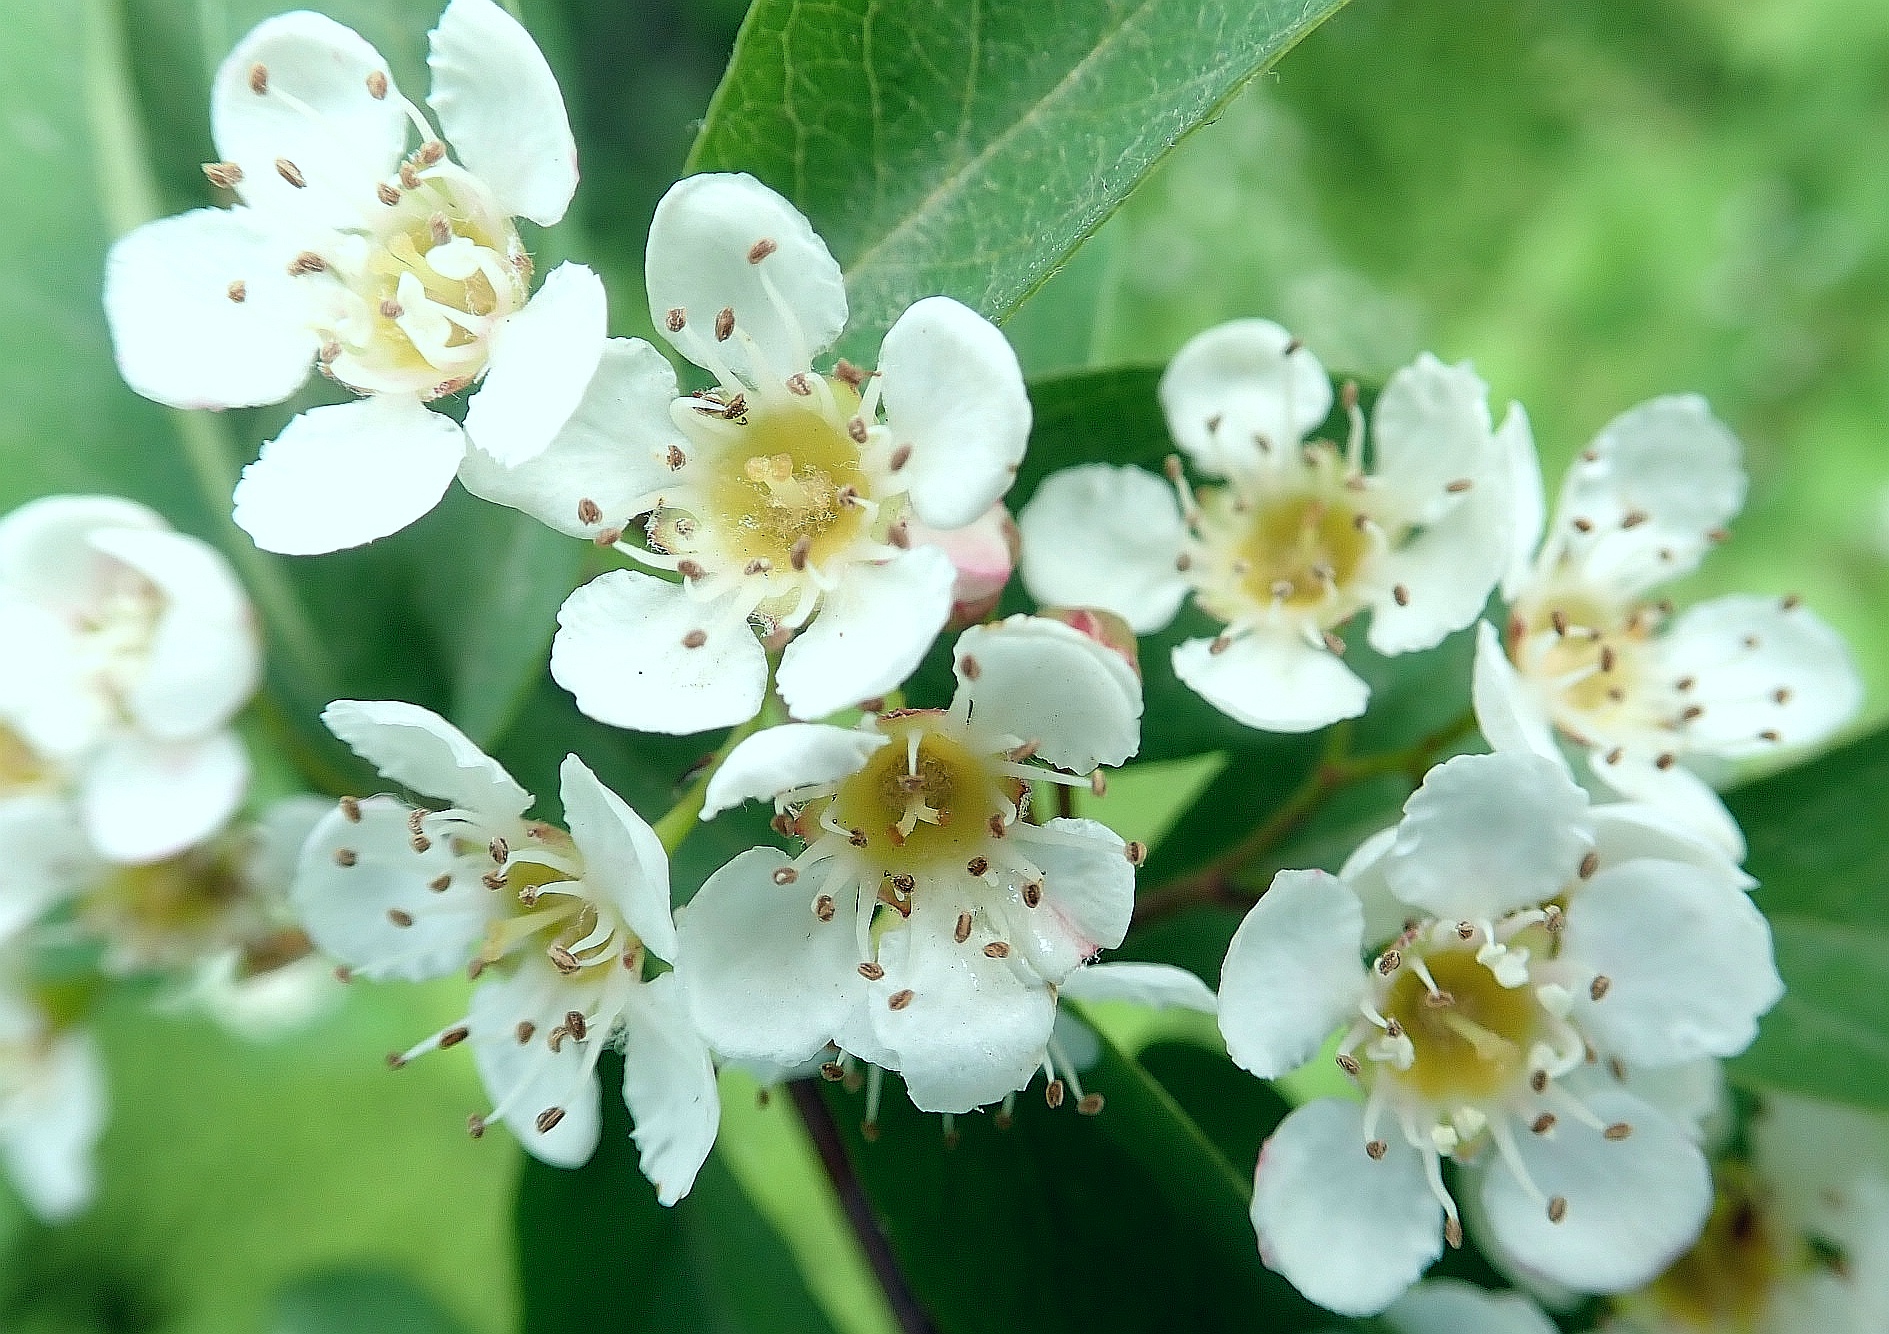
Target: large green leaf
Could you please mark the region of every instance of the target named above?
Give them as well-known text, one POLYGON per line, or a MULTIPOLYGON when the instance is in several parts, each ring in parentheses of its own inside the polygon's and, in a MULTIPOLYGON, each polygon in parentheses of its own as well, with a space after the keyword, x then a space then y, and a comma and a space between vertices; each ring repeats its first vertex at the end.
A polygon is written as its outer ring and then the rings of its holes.
POLYGON ((1033 6, 992 1, 757 0, 690 160, 692 170, 749 170, 793 199, 813 219, 847 272, 853 321, 841 351, 870 359, 884 330, 915 297, 944 292, 999 320, 1013 310, 1115 207, 1168 149, 1338 7, 1342 0, 1053 0, 1033 6))
POLYGON ((601 1063, 605 1114, 601 1145, 587 1166, 568 1172, 527 1159, 518 1193, 515 1218, 522 1293, 524 1334, 568 1334, 578 1330, 663 1332, 686 1334, 830 1334, 831 1326, 809 1293, 780 1235, 763 1219, 719 1157, 710 1156, 688 1197, 666 1210, 641 1174, 621 1098, 622 1058, 608 1054, 601 1063))
POLYGON ((271 1334, 406 1334, 465 1334, 462 1326, 423 1290, 401 1275, 377 1269, 335 1269, 304 1277, 278 1292, 271 1334))
POLYGON ((1794 916, 1772 918, 1779 970, 1788 986, 1785 996, 1762 1022, 1759 1040, 1734 1066, 1735 1074, 1747 1081, 1792 1092, 1889 1110, 1889 932, 1794 916))
POLYGON ((1250 1164, 1232 1165, 1148 1072, 1104 1041, 1100 1062, 1084 1076, 1085 1088, 1105 1094, 1107 1106, 1094 1118, 1079 1117, 1068 1104, 1052 1112, 1037 1092, 1020 1097, 1013 1126, 1002 1130, 987 1116, 957 1117, 958 1143, 947 1147, 937 1118, 917 1112, 889 1079, 877 1142, 868 1144, 858 1130, 863 1100, 832 1085, 825 1092, 851 1158, 916 1296, 945 1334, 1173 1329, 1293 1331, 1330 1323, 1260 1263, 1248 1218, 1250 1164))

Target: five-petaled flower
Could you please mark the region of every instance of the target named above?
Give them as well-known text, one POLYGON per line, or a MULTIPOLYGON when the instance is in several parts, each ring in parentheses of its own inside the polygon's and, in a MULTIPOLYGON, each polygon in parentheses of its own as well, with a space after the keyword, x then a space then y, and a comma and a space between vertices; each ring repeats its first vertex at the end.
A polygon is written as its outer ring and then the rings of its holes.
POLYGON ((1184 346, 1161 380, 1161 398, 1173 436, 1199 472, 1223 482, 1191 489, 1173 460, 1170 487, 1141 469, 1090 463, 1049 477, 1022 512, 1022 577, 1043 605, 1106 607, 1144 634, 1166 626, 1187 596, 1225 627, 1216 635, 1188 640, 1173 649, 1174 673, 1216 707, 1248 726, 1283 732, 1310 731, 1365 711, 1369 687, 1343 663, 1339 629, 1360 611, 1370 609, 1369 643, 1382 654, 1425 650, 1474 621, 1509 560, 1512 528, 1509 452, 1529 439, 1525 417, 1513 408, 1499 433, 1490 427, 1486 387, 1466 366, 1448 367, 1427 355, 1393 375, 1374 408, 1371 470, 1366 471, 1364 417, 1347 388, 1348 444, 1304 440, 1332 408, 1331 384, 1316 358, 1281 328, 1264 320, 1241 320, 1206 331, 1184 346))
POLYGON ((782 197, 746 175, 697 175, 676 184, 657 207, 647 247, 647 281, 654 321, 677 350, 717 379, 713 390, 681 396, 668 362, 645 342, 613 340, 586 403, 542 457, 509 470, 475 459, 463 480, 478 495, 525 510, 559 530, 600 540, 641 563, 680 574, 679 583, 631 569, 609 572, 579 589, 563 604, 550 669, 586 714, 608 724, 678 734, 744 722, 759 711, 768 681, 767 655, 749 622, 785 639, 777 686, 795 716, 814 719, 891 691, 911 672, 949 617, 958 573, 944 550, 912 540, 907 515, 945 533, 978 522, 1009 486, 1027 441, 1031 412, 1014 353, 993 325, 954 300, 935 296, 915 302, 886 333, 876 373, 840 361, 830 375, 812 368, 845 327, 848 304, 840 268, 806 219, 782 197), (624 526, 646 514, 647 545, 621 542, 624 526))
POLYGON ((1323 1097, 1292 1112, 1261 1151, 1252 1210, 1262 1256, 1314 1300, 1348 1315, 1383 1310, 1439 1255, 1444 1235, 1460 1244, 1461 1217, 1440 1172, 1443 1158, 1474 1165, 1482 1214, 1504 1254, 1541 1279, 1586 1291, 1617 1292, 1645 1283, 1695 1239, 1711 1204, 1708 1167, 1687 1130, 1623 1085, 1631 1071, 1739 1053, 1755 1038, 1757 1019, 1782 995, 1767 924, 1746 893, 1750 881, 1712 845, 1642 805, 1593 806, 1558 763, 1528 752, 1456 757, 1433 770, 1407 804, 1402 822, 1365 843, 1337 879, 1318 871, 1282 871, 1236 932, 1222 973, 1220 1021, 1233 1060, 1262 1078, 1277 1078, 1309 1059, 1336 1030, 1338 1064, 1361 1088, 1362 1102, 1323 1097))
POLYGON ((314 365, 363 399, 300 414, 245 472, 235 491, 235 520, 265 549, 306 555, 359 545, 403 528, 437 504, 472 446, 503 465, 539 454, 579 405, 605 346, 606 299, 600 279, 581 265, 563 264, 531 295, 531 265, 513 218, 550 225, 562 218, 577 184, 576 152, 561 95, 545 59, 524 29, 491 0, 452 0, 430 38, 431 97, 444 137, 395 85, 381 54, 350 29, 312 12, 285 13, 256 26, 223 62, 214 79, 210 121, 221 160, 204 168, 213 184, 235 190, 237 207, 200 209, 140 227, 113 246, 104 291, 120 369, 134 390, 175 407, 218 408, 276 403, 297 392, 314 365), (477 384, 463 428, 426 403, 477 384))
POLYGON ((793 1067, 829 1045, 902 1075, 915 1105, 929 1111, 961 1113, 1003 1098, 1048 1064, 1058 985, 1099 952, 1120 942, 1129 924, 1138 847, 1088 819, 1025 820, 1032 782, 1088 783, 1098 764, 1119 764, 1139 748, 1140 683, 1122 657, 1061 623, 1020 617, 961 634, 954 649, 958 688, 949 710, 902 710, 864 717, 857 729, 794 723, 762 731, 736 747, 710 783, 705 816, 755 797, 775 801, 778 826, 806 844, 796 858, 767 847, 746 851, 711 877, 681 917, 679 968, 692 1017, 712 1046, 733 1058, 793 1067))
POLYGON ((1655 586, 1692 571, 1742 504, 1746 483, 1736 439, 1695 395, 1655 398, 1613 420, 1575 461, 1563 481, 1554 521, 1530 564, 1545 512, 1533 453, 1519 459, 1516 560, 1503 589, 1510 606, 1506 652, 1492 628, 1481 628, 1475 670, 1477 715, 1492 744, 1556 754, 1555 731, 1586 751, 1594 778, 1613 791, 1669 809, 1742 858, 1743 836, 1709 785, 1681 762, 1689 757, 1735 760, 1822 741, 1859 708, 1862 686, 1842 638, 1796 599, 1735 595, 1708 600, 1676 616, 1670 603, 1649 599, 1655 586))
POLYGON ((688 1023, 674 973, 644 978, 648 956, 675 958, 666 854, 652 829, 573 755, 563 762, 561 795, 569 832, 523 817, 532 799, 504 769, 443 719, 415 705, 337 700, 322 716, 332 731, 396 783, 448 804, 444 810, 417 809, 392 796, 346 799, 316 828, 303 850, 292 897, 310 936, 356 976, 418 980, 465 969, 477 979, 468 1016, 391 1059, 396 1068, 426 1052, 468 1041, 494 1108, 469 1122, 475 1136, 494 1120, 507 1124, 535 1157, 563 1167, 586 1162, 599 1140, 602 1096, 596 1066, 604 1049, 621 1045, 625 1060, 624 1098, 632 1114, 644 1171, 666 1204, 686 1195, 718 1132, 719 1104, 711 1056, 688 1023))

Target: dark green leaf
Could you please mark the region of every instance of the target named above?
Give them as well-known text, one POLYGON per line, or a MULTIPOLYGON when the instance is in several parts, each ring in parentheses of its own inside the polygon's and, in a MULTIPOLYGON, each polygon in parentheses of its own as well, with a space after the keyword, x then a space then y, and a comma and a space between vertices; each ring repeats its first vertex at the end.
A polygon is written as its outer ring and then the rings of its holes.
POLYGON ((853 320, 841 351, 870 359, 884 330, 917 296, 946 293, 1001 321, 1120 203, 1167 150, 1337 7, 1337 0, 1056 0, 1036 5, 857 0, 812 5, 793 0, 757 0, 690 160, 692 170, 748 170, 786 194, 810 216, 847 272, 853 320))
POLYGON ((621 1097, 622 1059, 608 1054, 601 1063, 605 1113, 602 1141, 586 1167, 568 1172, 526 1159, 515 1211, 525 1334, 567 1334, 580 1330, 676 1332, 683 1334, 830 1334, 831 1326, 809 1293, 784 1242, 753 1205, 719 1157, 711 1155, 689 1196, 666 1210, 641 1174, 621 1097))
POLYGON ((1779 970, 1788 986, 1785 996, 1762 1022, 1759 1041, 1734 1064, 1734 1073, 1744 1080, 1769 1087, 1881 1109, 1889 1109, 1889 932, 1790 916, 1772 918, 1779 970))
POLYGON ((288 1285, 278 1294, 271 1334, 422 1334, 463 1334, 463 1326, 422 1290, 405 1277, 379 1270, 343 1269, 317 1274, 288 1285))
POLYGON ((1156 887, 1201 870, 1262 825, 1312 774, 1326 745, 1321 736, 1269 736, 1259 745, 1230 753, 1225 766, 1155 844, 1137 880, 1144 888, 1156 887))

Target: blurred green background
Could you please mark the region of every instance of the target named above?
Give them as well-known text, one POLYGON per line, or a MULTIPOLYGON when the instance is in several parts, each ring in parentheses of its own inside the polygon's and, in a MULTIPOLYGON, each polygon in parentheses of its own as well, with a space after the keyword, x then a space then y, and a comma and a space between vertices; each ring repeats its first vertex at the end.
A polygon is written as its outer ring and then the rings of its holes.
MULTIPOLYGON (((1613 414, 1657 392, 1700 390, 1746 443, 1754 487, 1735 537, 1682 592, 1798 591, 1849 635, 1870 685, 1870 719, 1889 697, 1889 645, 1876 630, 1889 589, 1889 27, 1879 0, 1621 0, 1602 6, 1535 0, 1356 0, 1190 141, 1011 323, 1028 370, 1164 358, 1201 327, 1236 315, 1263 314, 1286 322, 1333 368, 1380 376, 1422 349, 1475 362, 1499 401, 1519 399, 1531 414, 1550 476, 1613 414)), ((378 1057, 456 1014, 457 988, 354 987, 336 1015, 294 1040, 263 1048, 127 1001, 104 1016, 114 1098, 99 1204, 72 1228, 49 1232, 0 1204, 0 1330, 222 1332, 402 1327, 326 1323, 321 1271, 377 1271, 394 1296, 409 1283, 441 1306, 438 1328, 501 1334, 515 1319, 509 1204, 517 1153, 501 1135, 470 1143, 460 1127, 482 1100, 469 1061, 437 1056, 391 1076, 378 1057)), ((641 243, 653 201, 678 171, 741 18, 735 0, 567 0, 524 7, 564 74, 584 156, 582 253, 611 283, 616 330, 642 332, 641 243)), ((817 1296, 846 1331, 883 1329, 884 1318, 790 1117, 731 1079, 726 1144, 735 1171, 782 1224, 817 1296)), ((1154 833, 1177 794, 1169 784, 1123 782, 1104 811, 1135 837, 1154 833)), ((127 0, 130 30, 165 8, 186 9, 206 44, 234 40, 208 0, 127 0)), ((142 93, 201 118, 204 88, 187 62, 174 85, 142 93)), ((34 134, 32 90, 11 90, 0 129, 17 148, 34 134)), ((11 429, 0 440, 74 458, 104 443, 11 429)), ((14 179, 0 214, 44 208, 34 179, 14 179)), ((3 374, 16 424, 34 416, 17 368, 3 374)), ((73 293, 96 292, 97 273, 60 275, 73 293)), ((162 181, 188 180, 193 163, 163 161, 162 181)))

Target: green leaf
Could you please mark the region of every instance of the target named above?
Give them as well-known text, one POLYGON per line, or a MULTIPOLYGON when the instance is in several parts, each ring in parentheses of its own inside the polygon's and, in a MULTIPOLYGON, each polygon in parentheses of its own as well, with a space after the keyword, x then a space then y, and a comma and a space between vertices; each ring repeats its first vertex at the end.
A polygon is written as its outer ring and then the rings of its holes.
POLYGON ((812 219, 846 272, 853 320, 840 351, 870 359, 883 332, 912 300, 934 292, 954 296, 993 319, 1002 320, 1109 214, 1173 145, 1337 8, 1341 0, 1101 0, 1033 6, 989 2, 759 0, 750 11, 689 163, 691 170, 748 170, 788 196, 812 219))
POLYGON ((344 1269, 322 1272, 287 1285, 278 1295, 270 1334, 405 1334, 463 1334, 463 1326, 411 1281, 394 1273, 369 1269, 344 1269))
POLYGON ((917 1112, 889 1078, 877 1143, 867 1143, 856 1127, 864 1109, 860 1098, 829 1085, 825 1091, 849 1154, 917 1298, 946 1334, 1173 1329, 1290 1331, 1323 1327, 1330 1321, 1260 1263, 1248 1215, 1249 1167, 1231 1165, 1169 1094, 1142 1067, 1103 1040, 1100 1063, 1084 1074, 1084 1089, 1104 1093, 1107 1105, 1093 1118, 1047 1108, 1037 1092, 1021 1096, 1008 1130, 982 1114, 956 1118, 960 1142, 947 1148, 938 1118, 917 1112))
POLYGON ((1790 916, 1772 918, 1779 970, 1786 983, 1786 994, 1762 1022, 1759 1039, 1734 1065, 1734 1073, 1745 1082, 1889 1111, 1889 932, 1790 916))
POLYGON ((523 1305, 522 1334, 561 1334, 590 1329, 708 1334, 831 1334, 831 1326, 808 1291, 782 1239, 762 1217, 717 1155, 708 1159, 690 1195, 671 1208, 661 1206, 640 1171, 621 1095, 622 1059, 611 1053, 599 1065, 604 1092, 604 1125, 599 1149, 587 1165, 571 1172, 526 1159, 515 1214, 523 1305))

